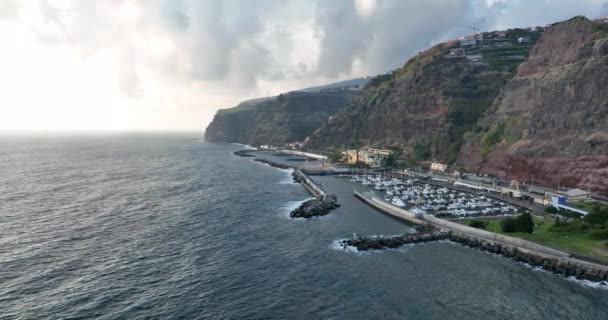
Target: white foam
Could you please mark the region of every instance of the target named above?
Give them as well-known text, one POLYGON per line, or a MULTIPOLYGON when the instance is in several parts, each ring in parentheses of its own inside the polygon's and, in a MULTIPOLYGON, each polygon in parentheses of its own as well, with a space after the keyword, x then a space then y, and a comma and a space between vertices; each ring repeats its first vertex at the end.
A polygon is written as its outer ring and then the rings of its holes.
POLYGON ((330 249, 340 251, 354 253, 364 253, 360 251, 356 248, 357 247, 344 245, 341 242, 347 239, 340 239, 338 240, 332 241, 329 246, 330 249))
POLYGON ((593 281, 577 279, 573 276, 565 278, 568 280, 583 286, 588 287, 595 289, 597 289, 608 290, 608 281, 593 282, 593 281))
POLYGON ((253 147, 247 144, 235 143, 231 143, 231 144, 243 147, 250 150, 257 150, 257 148, 255 147, 253 147))
POLYGON ((304 218, 291 218, 289 215, 292 211, 299 207, 300 205, 309 200, 313 199, 315 198, 311 197, 302 200, 290 201, 286 203, 280 207, 280 215, 283 217, 293 220, 308 220, 304 218))
POLYGON ((293 169, 279 169, 283 171, 287 174, 287 175, 285 179, 278 182, 280 184, 299 184, 295 182, 294 181, 292 175, 294 171, 293 169))

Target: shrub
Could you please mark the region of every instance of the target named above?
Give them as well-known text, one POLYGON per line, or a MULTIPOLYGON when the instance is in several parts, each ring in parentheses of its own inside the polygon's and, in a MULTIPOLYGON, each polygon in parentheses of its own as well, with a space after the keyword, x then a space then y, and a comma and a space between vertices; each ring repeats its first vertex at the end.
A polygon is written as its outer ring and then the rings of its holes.
POLYGON ((545 213, 552 214, 556 214, 558 212, 557 208, 556 208, 552 206, 549 206, 544 209, 545 213))
POLYGON ((485 229, 488 223, 480 220, 472 220, 469 222, 469 226, 480 229, 485 229))
POLYGON ((590 213, 585 217, 585 221, 592 224, 602 225, 606 225, 608 221, 608 209, 603 209, 603 210, 597 207, 594 207, 591 213, 590 213))
POLYGON ((604 240, 608 239, 608 229, 598 229, 600 230, 595 230, 590 233, 591 238, 597 240, 604 240))

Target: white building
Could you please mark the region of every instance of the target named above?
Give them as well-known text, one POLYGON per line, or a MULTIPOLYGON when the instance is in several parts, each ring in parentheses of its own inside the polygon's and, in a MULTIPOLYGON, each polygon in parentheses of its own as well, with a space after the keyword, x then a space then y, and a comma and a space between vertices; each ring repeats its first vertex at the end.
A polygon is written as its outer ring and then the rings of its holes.
POLYGON ((431 170, 434 171, 444 172, 447 170, 447 166, 448 165, 437 162, 433 162, 432 164, 431 162, 431 170))

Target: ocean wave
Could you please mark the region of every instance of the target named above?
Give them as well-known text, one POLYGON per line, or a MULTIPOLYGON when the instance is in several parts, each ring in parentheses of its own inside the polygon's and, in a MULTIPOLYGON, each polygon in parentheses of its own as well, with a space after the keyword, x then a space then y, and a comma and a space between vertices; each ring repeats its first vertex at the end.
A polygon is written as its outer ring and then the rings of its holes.
POLYGON ((278 184, 299 184, 296 182, 294 182, 293 178, 292 174, 293 176, 294 169, 278 169, 283 171, 287 174, 286 175, 285 179, 278 182, 278 184))
POLYGON ((357 247, 344 245, 341 242, 348 239, 341 239, 333 241, 332 241, 329 246, 330 249, 339 251, 343 251, 353 253, 364 253, 356 248, 357 247))

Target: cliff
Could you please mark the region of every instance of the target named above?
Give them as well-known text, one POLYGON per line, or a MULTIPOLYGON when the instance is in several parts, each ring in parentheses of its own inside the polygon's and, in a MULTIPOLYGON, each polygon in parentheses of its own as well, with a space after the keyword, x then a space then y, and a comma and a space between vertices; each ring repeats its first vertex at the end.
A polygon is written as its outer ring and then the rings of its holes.
POLYGON ((307 146, 312 148, 335 149, 370 146, 399 148, 403 150, 402 158, 411 162, 434 160, 454 164, 467 170, 547 185, 575 187, 608 193, 608 42, 608 27, 605 23, 578 17, 544 28, 516 29, 499 32, 483 33, 483 39, 456 41, 441 44, 421 53, 393 72, 373 78, 365 89, 344 108, 311 135, 307 146))
POLYGON ((367 88, 346 107, 310 137, 309 146, 315 148, 344 148, 362 146, 397 147, 412 161, 428 160, 433 159, 446 162, 455 162, 466 132, 473 130, 482 114, 492 103, 506 83, 513 77, 514 70, 526 58, 531 45, 518 43, 518 39, 526 33, 533 42, 541 33, 515 29, 507 31, 499 41, 492 41, 493 34, 484 34, 484 40, 479 39, 472 45, 457 41, 440 44, 422 53, 410 60, 401 68, 391 73, 373 78, 367 88))
POLYGON ((246 101, 233 108, 219 110, 205 132, 205 140, 215 142, 233 142, 247 144, 256 146, 264 144, 275 145, 281 145, 289 142, 302 141, 316 129, 326 122, 329 117, 338 111, 355 95, 355 91, 349 90, 333 89, 322 92, 292 92, 280 95, 276 97, 246 101))
POLYGON ((531 50, 529 59, 518 67, 516 75, 506 85, 499 96, 479 121, 480 132, 468 135, 457 162, 467 169, 521 180, 532 181, 547 185, 575 187, 608 193, 608 25, 578 17, 550 27, 531 50))

